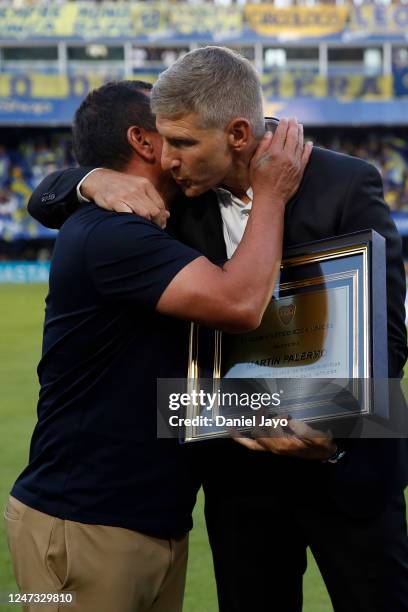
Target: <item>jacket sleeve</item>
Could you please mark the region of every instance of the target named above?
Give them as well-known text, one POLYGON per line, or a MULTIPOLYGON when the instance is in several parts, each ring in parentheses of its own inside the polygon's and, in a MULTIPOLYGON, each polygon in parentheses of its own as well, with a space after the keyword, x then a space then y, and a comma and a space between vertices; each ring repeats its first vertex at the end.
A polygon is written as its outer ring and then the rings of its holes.
POLYGON ((386 239, 386 273, 387 295, 388 339, 388 350, 389 378, 396 378, 401 376, 403 367, 407 358, 407 339, 405 323, 405 301, 406 283, 402 257, 402 242, 391 216, 389 207, 385 204, 384 200, 381 176, 374 166, 362 161, 356 162, 356 170, 348 190, 348 195, 341 213, 340 228, 342 234, 365 229, 373 229, 386 239))
POLYGON ((79 167, 53 172, 42 181, 33 192, 28 203, 28 211, 30 215, 45 226, 51 228, 60 228, 67 218, 80 207, 77 197, 76 188, 81 179, 93 169, 93 167, 79 167))

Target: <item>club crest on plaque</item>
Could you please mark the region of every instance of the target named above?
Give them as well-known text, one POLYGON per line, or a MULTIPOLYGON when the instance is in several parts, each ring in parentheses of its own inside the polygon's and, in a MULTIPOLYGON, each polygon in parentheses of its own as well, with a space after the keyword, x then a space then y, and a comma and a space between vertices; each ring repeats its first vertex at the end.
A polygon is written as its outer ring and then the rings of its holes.
POLYGON ((286 305, 279 307, 278 311, 279 317, 281 321, 284 325, 288 325, 293 319, 296 311, 296 306, 293 304, 289 304, 291 305, 286 305))

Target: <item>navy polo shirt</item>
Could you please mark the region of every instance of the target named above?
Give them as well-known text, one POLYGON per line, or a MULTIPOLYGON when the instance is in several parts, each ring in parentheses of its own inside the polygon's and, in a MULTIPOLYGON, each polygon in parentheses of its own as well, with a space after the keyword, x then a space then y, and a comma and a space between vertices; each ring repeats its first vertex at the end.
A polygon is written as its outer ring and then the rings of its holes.
POLYGON ((11 494, 33 508, 54 516, 79 522, 123 527, 164 538, 181 536, 191 528, 191 513, 199 483, 189 457, 189 449, 179 444, 177 440, 158 440, 156 432, 156 378, 161 377, 186 377, 188 323, 155 313, 155 306, 162 293, 177 273, 201 254, 172 238, 154 224, 135 215, 110 213, 88 204, 76 212, 65 222, 57 238, 51 267, 49 293, 47 297, 42 357, 37 370, 41 387, 38 405, 38 422, 33 433, 28 466, 19 477, 11 494))

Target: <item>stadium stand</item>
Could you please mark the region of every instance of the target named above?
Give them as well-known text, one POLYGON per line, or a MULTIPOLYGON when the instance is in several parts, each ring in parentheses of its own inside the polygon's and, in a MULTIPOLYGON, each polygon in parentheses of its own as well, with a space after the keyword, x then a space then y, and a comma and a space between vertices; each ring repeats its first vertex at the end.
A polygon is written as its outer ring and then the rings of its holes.
POLYGON ((29 216, 26 209, 27 202, 33 189, 46 175, 55 170, 70 166, 75 163, 70 152, 71 148, 69 134, 57 134, 47 133, 23 139, 16 147, 2 145, 0 132, 0 241, 0 256, 6 257, 10 256, 24 258, 29 251, 32 257, 49 257, 50 249, 49 241, 55 238, 55 232, 42 227, 29 216))
MULTIPOLYGON (((34 135, 21 141, 15 148, 2 145, 0 132, 0 238, 5 241, 50 237, 49 232, 30 219, 26 212, 26 205, 31 192, 42 179, 52 171, 74 165, 69 132, 45 134, 42 130, 41 135, 34 135)), ((376 166, 382 175, 384 184, 385 199, 392 210, 408 212, 408 144, 400 137, 391 133, 386 135, 373 131, 366 140, 366 133, 357 131, 345 137, 340 135, 331 136, 309 131, 309 135, 316 144, 365 159, 376 166)))
POLYGON ((256 65, 263 81, 267 115, 296 116, 304 123, 314 143, 367 159, 379 169, 384 181, 385 197, 403 236, 408 259, 408 46, 406 36, 408 20, 408 0, 277 0, 247 3, 243 0, 174 0, 167 3, 129 0, 119 2, 90 0, 0 0, 0 254, 22 257, 29 247, 33 255, 54 237, 54 233, 41 227, 27 216, 25 208, 31 190, 50 171, 73 164, 68 130, 75 109, 88 91, 109 79, 140 78, 151 82, 180 55, 199 45, 222 44, 238 50, 256 65))

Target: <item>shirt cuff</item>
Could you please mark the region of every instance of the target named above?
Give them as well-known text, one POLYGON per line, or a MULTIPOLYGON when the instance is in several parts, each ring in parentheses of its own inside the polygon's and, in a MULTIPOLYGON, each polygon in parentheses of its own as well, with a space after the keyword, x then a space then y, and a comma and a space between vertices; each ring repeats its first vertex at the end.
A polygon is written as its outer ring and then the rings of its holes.
POLYGON ((77 185, 76 189, 78 202, 81 203, 89 203, 91 200, 88 199, 82 195, 80 190, 82 184, 85 180, 90 175, 97 170, 103 169, 98 167, 93 169, 85 175, 77 185))

